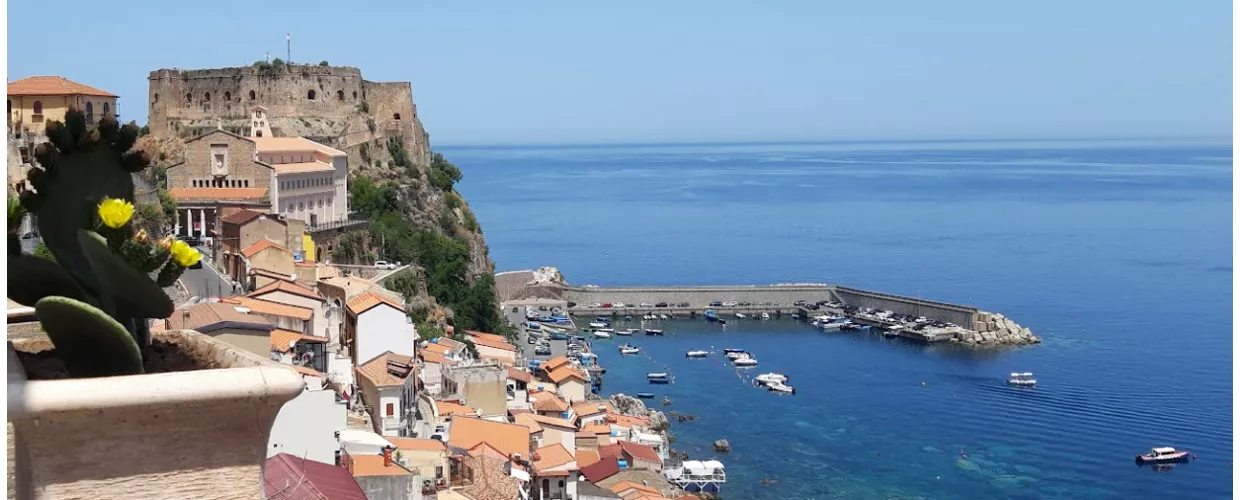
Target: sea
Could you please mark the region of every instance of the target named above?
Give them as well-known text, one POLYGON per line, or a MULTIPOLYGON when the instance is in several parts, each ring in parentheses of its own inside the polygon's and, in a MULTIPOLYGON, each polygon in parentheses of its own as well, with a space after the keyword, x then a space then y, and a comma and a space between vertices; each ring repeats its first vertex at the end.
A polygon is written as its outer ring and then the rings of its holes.
POLYGON ((658 409, 697 418, 672 424, 673 447, 697 459, 719 458, 726 466, 725 499, 1211 499, 1232 497, 1232 154, 1230 141, 955 141, 927 142, 456 147, 439 149, 465 173, 459 187, 480 222, 498 271, 556 266, 572 284, 645 285, 833 283, 974 306, 1008 316, 1045 339, 1039 346, 993 350, 918 345, 859 333, 826 333, 792 320, 732 321, 725 327, 687 319, 663 321, 666 337, 633 337, 643 355, 620 357, 614 341, 595 341, 594 348, 606 369, 603 393, 656 392, 658 409), (685 350, 744 348, 757 355, 759 367, 742 373, 715 359, 685 360, 685 350), (1156 445, 1190 449, 1196 459, 1164 469, 1136 466, 1133 456, 1156 445), (789 375, 797 395, 779 395, 751 387, 746 377, 773 370, 789 375), (1031 390, 1006 386, 1013 371, 1033 372, 1039 384, 1031 390), (675 384, 649 386, 643 376, 649 371, 670 371, 675 384), (733 451, 716 454, 710 443, 727 438, 733 451))

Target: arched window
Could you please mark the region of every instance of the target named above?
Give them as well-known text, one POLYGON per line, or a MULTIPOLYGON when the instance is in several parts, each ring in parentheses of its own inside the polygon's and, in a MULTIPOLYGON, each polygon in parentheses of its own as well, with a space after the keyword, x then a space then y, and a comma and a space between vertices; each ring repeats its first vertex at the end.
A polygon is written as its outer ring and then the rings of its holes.
POLYGON ((208 102, 211 100, 211 96, 210 92, 205 92, 204 95, 204 101, 208 102))
POLYGON ((41 101, 35 101, 33 104, 33 114, 42 114, 43 108, 41 101))
POLYGON ((186 103, 187 102, 192 102, 192 95, 191 93, 187 93, 185 96, 186 103))
POLYGON ((103 116, 109 116, 110 114, 110 104, 105 102, 102 106, 102 110, 103 116))
POLYGON ((400 114, 398 113, 394 113, 393 115, 393 119, 396 120, 400 120, 401 118, 400 114))
POLYGON ((93 103, 92 103, 88 101, 85 106, 85 112, 87 116, 88 120, 93 119, 93 103))
POLYGON ((263 133, 262 130, 257 130, 256 132, 256 136, 259 137, 263 137, 263 133))
POLYGON ((353 91, 352 94, 353 99, 357 100, 357 92, 355 91, 353 91))
POLYGON ((309 90, 307 94, 307 98, 310 100, 315 100, 316 98, 316 92, 313 90, 309 90))
POLYGON ((227 91, 226 91, 224 95, 224 99, 229 102, 232 100, 231 97, 231 93, 227 91))
POLYGON ((344 90, 338 90, 337 94, 338 98, 338 100, 342 101, 345 99, 345 95, 343 91, 344 90))
POLYGON ((153 96, 153 102, 151 103, 158 103, 159 99, 159 94, 157 93, 156 92, 153 96))
POLYGON ((251 90, 250 92, 249 90, 249 98, 250 100, 254 100, 256 99, 256 95, 255 91, 251 90))

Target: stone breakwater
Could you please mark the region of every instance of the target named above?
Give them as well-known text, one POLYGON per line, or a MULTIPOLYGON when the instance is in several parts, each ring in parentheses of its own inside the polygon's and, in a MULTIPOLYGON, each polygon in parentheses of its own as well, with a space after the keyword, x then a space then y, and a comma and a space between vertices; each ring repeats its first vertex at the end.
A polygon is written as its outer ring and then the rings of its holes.
POLYGON ((639 417, 646 417, 650 419, 650 426, 651 430, 659 433, 666 441, 667 435, 667 431, 670 427, 670 423, 665 414, 661 411, 646 408, 644 402, 639 399, 621 393, 621 394, 612 395, 609 400, 617 412, 623 415, 639 417))
POLYGON ((1042 340, 1028 328, 1020 325, 1001 314, 993 313, 988 313, 990 318, 983 318, 985 326, 984 331, 965 330, 958 333, 954 341, 972 345, 985 346, 1006 346, 1039 344, 1042 340))

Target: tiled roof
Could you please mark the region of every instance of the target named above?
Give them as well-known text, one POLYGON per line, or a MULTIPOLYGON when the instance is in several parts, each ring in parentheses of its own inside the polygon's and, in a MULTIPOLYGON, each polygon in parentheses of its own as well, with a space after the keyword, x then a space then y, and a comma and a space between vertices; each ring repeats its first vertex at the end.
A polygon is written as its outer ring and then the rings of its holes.
POLYGON ((611 431, 610 426, 603 424, 597 424, 593 425, 588 425, 583 427, 583 431, 596 435, 601 434, 610 434, 611 431))
POLYGON ((591 482, 596 484, 618 473, 620 470, 617 460, 613 457, 605 457, 587 466, 581 467, 581 473, 591 482))
POLYGON ((297 318, 301 320, 310 320, 314 314, 311 309, 298 306, 283 304, 271 301, 243 296, 234 296, 221 299, 221 302, 238 305, 249 308, 253 313, 267 314, 297 318))
POLYGON ((184 187, 174 187, 167 191, 175 199, 184 201, 191 200, 258 200, 265 199, 267 195, 267 188, 206 188, 184 187))
POLYGON ((498 340, 488 337, 483 337, 473 336, 472 339, 476 345, 489 347, 491 348, 514 352, 516 351, 516 347, 504 340, 498 340))
MULTIPOLYGON (((399 294, 390 290, 388 290, 373 282, 356 277, 333 276, 325 278, 319 280, 318 283, 328 285, 339 288, 344 292, 346 299, 351 299, 366 292, 370 292, 395 298, 399 298, 399 294)), ((329 270, 336 270, 332 267, 328 267, 329 270)))
POLYGON ((252 268, 248 270, 249 274, 267 277, 272 279, 291 282, 296 280, 292 276, 284 275, 274 271, 260 268, 252 268))
POLYGON ((7 83, 7 92, 9 96, 38 96, 45 95, 49 96, 64 95, 85 95, 109 97, 119 97, 114 94, 57 76, 34 76, 7 83))
POLYGON ((574 461, 575 459, 571 453, 560 443, 557 443, 536 449, 533 453, 539 458, 533 462, 533 471, 541 472, 551 468, 559 467, 574 461))
POLYGON ((539 367, 549 373, 551 371, 563 366, 567 365, 571 363, 565 356, 559 356, 549 359, 539 367))
POLYGON ((529 418, 536 422, 542 426, 550 426, 570 429, 575 431, 576 427, 573 423, 563 419, 541 415, 533 414, 529 414, 529 418))
POLYGON ((442 355, 446 355, 454 350, 442 344, 434 343, 428 343, 421 351, 431 353, 442 355))
POLYGON ((294 370, 303 375, 321 377, 325 374, 314 369, 298 365, 286 365, 291 366, 294 370))
POLYGON ((536 411, 547 411, 562 412, 566 410, 571 406, 557 395, 551 392, 543 391, 530 393, 530 398, 534 399, 534 407, 536 411))
POLYGON ((279 291, 325 302, 325 298, 316 291, 307 287, 291 282, 281 280, 273 282, 250 293, 248 296, 257 298, 262 295, 273 292, 279 291))
POLYGON ((451 349, 456 349, 464 347, 464 344, 450 338, 444 337, 437 337, 433 343, 437 343, 440 345, 445 346, 451 349))
POLYGON ((356 368, 358 375, 367 379, 377 387, 401 386, 416 370, 412 370, 412 358, 395 354, 389 351, 363 363, 356 368), (388 361, 410 365, 411 369, 404 377, 399 377, 391 373, 388 369, 388 361))
POLYGON ((442 441, 435 439, 423 439, 396 437, 386 437, 386 439, 400 450, 423 451, 447 451, 446 447, 442 441))
POLYGON ((243 225, 248 222, 255 219, 264 214, 260 212, 246 209, 241 209, 227 216, 221 218, 221 222, 228 224, 232 224, 243 225))
POLYGON ((241 325, 249 325, 257 331, 268 332, 273 328, 269 320, 260 315, 244 313, 236 310, 236 305, 221 302, 217 303, 203 303, 175 310, 167 320, 166 328, 170 330, 188 329, 206 333, 214 330, 214 327, 230 324, 234 327, 241 325))
POLYGON ((486 339, 497 342, 507 342, 507 338, 501 335, 469 330, 465 330, 466 334, 473 337, 486 339))
POLYGON ((579 467, 586 467, 596 462, 600 459, 598 452, 596 450, 592 450, 577 448, 575 452, 576 459, 579 467))
POLYGON ((610 413, 606 418, 607 421, 623 427, 645 427, 649 425, 649 417, 640 417, 610 413))
POLYGON ((327 342, 328 338, 307 335, 292 331, 279 329, 273 329, 270 335, 270 345, 271 349, 279 352, 289 352, 290 348, 290 343, 300 340, 304 340, 318 342, 327 342))
POLYGON ((513 424, 487 421, 475 418, 458 417, 453 419, 448 445, 460 448, 470 449, 481 443, 485 443, 502 452, 507 458, 519 452, 523 457, 529 457, 529 429, 525 426, 513 424))
POLYGON ((543 430, 540 424, 532 417, 535 415, 528 413, 521 413, 514 416, 515 424, 523 425, 530 429, 530 433, 535 433, 542 432, 543 430))
POLYGON ((400 475, 411 475, 411 473, 400 466, 394 463, 388 466, 384 465, 384 458, 380 455, 349 455, 353 462, 353 468, 352 472, 354 477, 375 476, 400 475))
MULTIPOLYGON (((488 456, 481 456, 468 459, 467 466, 471 468, 474 474, 473 481, 460 490, 461 496, 475 500, 512 500, 520 497, 520 482, 506 471, 506 464, 511 463, 506 459, 501 459, 488 456)), ((447 490, 453 493, 458 493, 453 490, 447 490)), ((442 492, 439 498, 444 498, 442 492)))
POLYGON ((275 247, 286 252, 289 250, 269 240, 264 239, 257 242, 242 250, 242 254, 247 258, 251 257, 261 251, 271 247, 275 247))
POLYGON ((628 441, 619 441, 618 444, 625 453, 633 458, 651 462, 662 463, 662 460, 656 451, 652 447, 645 445, 628 441))
POLYGON ((454 365, 455 361, 447 359, 446 357, 441 354, 424 350, 419 350, 419 356, 424 362, 445 365, 454 365))
POLYGON ((609 413, 614 412, 614 408, 609 402, 603 401, 597 401, 595 402, 579 402, 572 405, 575 414, 576 414, 580 417, 585 417, 601 413, 609 413))
POLYGON ((557 384, 559 384, 571 378, 579 379, 580 381, 584 382, 588 380, 584 374, 575 369, 566 366, 555 370, 548 374, 549 379, 557 384))
POLYGON ((620 458, 622 455, 622 450, 618 443, 599 447, 598 452, 601 458, 620 458))
POLYGON ((265 498, 271 500, 367 500, 364 492, 346 469, 330 464, 305 459, 286 453, 279 453, 267 459, 262 469, 265 498))
POLYGON ((305 151, 317 151, 330 156, 346 156, 346 153, 316 142, 300 137, 251 137, 250 139, 254 141, 257 146, 258 153, 298 152, 305 151))
POLYGON ((528 383, 532 381, 532 375, 528 372, 520 370, 515 368, 509 367, 507 370, 508 374, 508 378, 511 379, 528 383))
POLYGON ((304 173, 330 171, 334 171, 334 167, 327 163, 315 161, 309 162, 283 163, 271 164, 278 174, 304 173))
POLYGON ((621 481, 609 487, 608 489, 615 493, 619 493, 625 490, 632 489, 646 493, 661 496, 660 492, 657 489, 631 481, 621 481))
POLYGON ((440 416, 453 416, 458 415, 475 416, 476 412, 474 408, 459 403, 459 401, 447 400, 435 400, 434 402, 437 411, 440 416))
POLYGON ((400 311, 404 312, 404 307, 396 300, 392 298, 370 292, 367 292, 348 301, 346 307, 351 314, 359 315, 372 308, 381 304, 387 304, 400 311))

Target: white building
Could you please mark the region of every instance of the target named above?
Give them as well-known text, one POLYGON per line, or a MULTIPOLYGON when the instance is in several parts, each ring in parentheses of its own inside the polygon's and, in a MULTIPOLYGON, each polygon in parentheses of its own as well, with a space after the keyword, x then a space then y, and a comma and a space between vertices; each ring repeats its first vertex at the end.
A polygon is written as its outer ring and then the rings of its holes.
POLYGON ((411 320, 405 312, 403 305, 394 298, 371 292, 366 292, 348 301, 346 305, 346 346, 350 349, 355 366, 387 352, 413 358, 418 335, 416 329, 411 320))
POLYGON ((257 106, 251 109, 252 126, 250 139, 257 144, 257 159, 273 167, 275 178, 270 189, 272 210, 290 218, 305 221, 309 230, 327 224, 346 221, 349 213, 347 191, 348 166, 346 153, 301 137, 272 137, 267 119, 265 107, 257 106))
POLYGON ((271 457, 279 453, 285 453, 328 464, 335 464, 335 455, 340 446, 336 433, 346 428, 346 404, 331 388, 323 389, 320 384, 308 384, 305 391, 285 404, 280 410, 273 424, 267 449, 267 456, 271 457))
POLYGON ((370 414, 375 432, 384 436, 411 437, 415 419, 416 397, 415 385, 416 381, 414 359, 410 356, 399 355, 389 351, 383 353, 357 367, 357 381, 365 407, 370 414))

